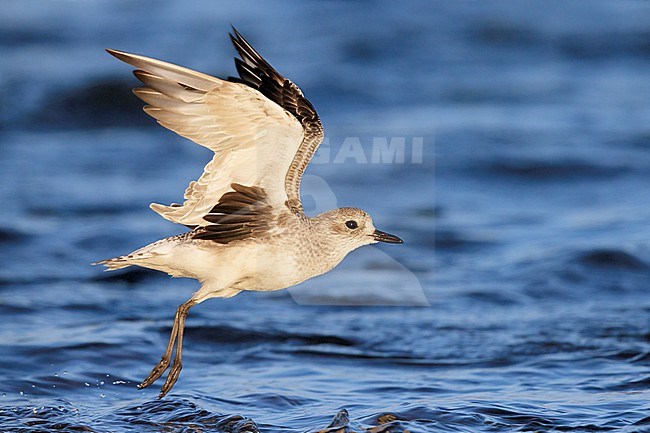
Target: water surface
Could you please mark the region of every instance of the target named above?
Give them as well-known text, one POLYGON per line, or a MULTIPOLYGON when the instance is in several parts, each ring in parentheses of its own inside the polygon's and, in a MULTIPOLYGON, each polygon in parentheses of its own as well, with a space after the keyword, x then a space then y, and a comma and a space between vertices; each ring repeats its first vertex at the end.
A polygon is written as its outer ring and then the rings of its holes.
POLYGON ((0 252, 0 430, 10 432, 99 432, 392 431, 429 432, 452 431, 650 431, 650 206, 650 84, 649 5, 641 2, 464 2, 354 3, 328 2, 220 4, 206 1, 176 2, 10 2, 0 6, 1 88, 0 123, 0 252), (175 309, 195 291, 198 283, 136 269, 106 274, 88 263, 123 253, 183 230, 148 211, 148 202, 174 203, 211 154, 160 128, 141 111, 141 104, 128 90, 137 84, 127 68, 104 53, 106 46, 151 55, 222 76, 236 73, 226 34, 232 21, 280 71, 298 83, 319 111, 328 133, 328 152, 308 169, 303 192, 310 213, 350 204, 370 211, 378 227, 403 237, 406 245, 369 247, 353 252, 338 270, 286 292, 242 294, 229 300, 210 300, 192 310, 187 323, 184 371, 172 393, 158 401, 159 385, 140 391, 135 388, 163 353, 175 309), (407 154, 404 163, 372 163, 373 140, 404 137, 407 154), (334 161, 351 138, 358 141, 365 154, 334 161), (412 163, 412 142, 423 140, 422 162, 412 163))

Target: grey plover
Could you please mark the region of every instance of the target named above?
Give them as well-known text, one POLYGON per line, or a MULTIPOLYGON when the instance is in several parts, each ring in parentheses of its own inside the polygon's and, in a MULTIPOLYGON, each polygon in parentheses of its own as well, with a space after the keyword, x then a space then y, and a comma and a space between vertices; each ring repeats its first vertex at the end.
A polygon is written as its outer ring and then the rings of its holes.
POLYGON ((351 251, 362 246, 379 242, 402 243, 400 238, 376 229, 368 213, 356 208, 339 208, 311 217, 304 214, 299 193, 302 174, 323 138, 322 124, 314 108, 295 84, 281 75, 234 29, 230 37, 240 57, 235 62, 239 77, 224 80, 155 59, 108 49, 108 53, 136 68, 134 74, 146 86, 134 89, 134 93, 147 104, 143 109, 164 127, 213 151, 214 155, 199 179, 190 183, 184 194, 184 203, 167 206, 153 203, 150 207, 167 220, 187 226, 191 231, 157 241, 126 255, 98 262, 111 271, 135 265, 168 273, 170 276, 196 278, 202 285, 188 301, 178 307, 165 354, 138 388, 150 386, 172 365, 159 396, 165 396, 176 383, 182 367, 182 350, 184 326, 190 308, 210 298, 229 298, 244 290, 269 291, 284 289, 331 270, 351 251))

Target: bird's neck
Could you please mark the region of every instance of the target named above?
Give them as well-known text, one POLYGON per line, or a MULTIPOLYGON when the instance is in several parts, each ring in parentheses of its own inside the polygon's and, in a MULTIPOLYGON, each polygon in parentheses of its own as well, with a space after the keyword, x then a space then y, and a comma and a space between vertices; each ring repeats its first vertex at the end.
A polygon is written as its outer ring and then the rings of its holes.
POLYGON ((317 217, 306 217, 302 222, 302 238, 301 243, 305 246, 301 250, 301 257, 298 259, 313 268, 316 268, 319 274, 327 272, 333 268, 341 262, 345 256, 349 253, 332 234, 328 224, 317 217))

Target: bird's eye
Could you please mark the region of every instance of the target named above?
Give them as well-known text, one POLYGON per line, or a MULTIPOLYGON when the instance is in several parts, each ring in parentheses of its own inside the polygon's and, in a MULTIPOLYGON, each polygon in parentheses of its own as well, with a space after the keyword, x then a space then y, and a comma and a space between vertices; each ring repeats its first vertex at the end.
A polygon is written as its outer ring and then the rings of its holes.
POLYGON ((353 220, 349 220, 348 222, 347 220, 345 224, 347 228, 352 229, 356 229, 358 226, 357 222, 353 220))

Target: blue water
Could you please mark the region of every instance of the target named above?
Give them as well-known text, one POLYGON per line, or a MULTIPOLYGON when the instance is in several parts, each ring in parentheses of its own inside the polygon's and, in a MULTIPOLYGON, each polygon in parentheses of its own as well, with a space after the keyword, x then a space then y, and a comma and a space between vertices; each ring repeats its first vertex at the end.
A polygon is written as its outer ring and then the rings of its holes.
POLYGON ((650 431, 650 4, 646 2, 267 2, 246 3, 86 1, 1 3, 0 9, 0 249, 0 432, 132 432, 367 431, 371 432, 650 431), (199 285, 141 269, 106 274, 88 263, 121 254, 182 230, 147 209, 149 202, 178 202, 188 181, 198 176, 210 153, 155 125, 129 90, 137 84, 129 69, 102 51, 107 47, 142 53, 222 76, 235 73, 227 32, 231 21, 276 68, 299 84, 318 110, 328 134, 327 151, 308 170, 303 191, 309 212, 352 204, 370 211, 378 227, 403 237, 405 245, 369 247, 353 252, 339 269, 299 287, 276 293, 244 293, 229 300, 211 300, 192 309, 187 324, 183 373, 170 395, 158 401, 159 384, 140 392, 136 387, 162 355, 175 310, 199 285), (373 142, 401 137, 405 144, 404 164, 388 158, 372 164, 373 142))

